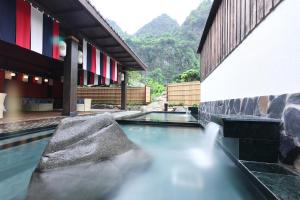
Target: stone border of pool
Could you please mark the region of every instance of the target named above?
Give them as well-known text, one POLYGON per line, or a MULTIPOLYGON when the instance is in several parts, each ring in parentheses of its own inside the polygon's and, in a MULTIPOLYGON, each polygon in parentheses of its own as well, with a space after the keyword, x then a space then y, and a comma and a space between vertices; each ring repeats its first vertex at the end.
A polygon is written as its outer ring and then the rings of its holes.
MULTIPOLYGON (((40 121, 41 126, 36 127, 32 126, 29 126, 33 128, 27 128, 27 127, 26 125, 25 127, 23 122, 14 124, 13 125, 17 126, 15 131, 10 131, 1 133, 0 136, 0 150, 2 150, 18 146, 36 141, 48 138, 52 136, 60 122, 64 117, 58 117, 60 118, 55 118, 54 122, 50 123, 44 123, 45 120, 37 120, 33 120, 33 123, 39 123, 39 121, 40 121), (39 132, 44 132, 45 134, 40 135, 39 132), (52 133, 48 132, 52 131, 52 133)), ((122 112, 112 113, 112 114, 115 120, 122 119, 122 118, 139 116, 142 113, 138 111, 124 111, 126 112, 122 112)), ((96 115, 97 113, 93 114, 90 115, 96 115)), ((46 121, 48 120, 50 119, 46 119, 46 121)))
MULTIPOLYGON (((13 147, 32 142, 50 137, 54 134, 47 134, 40 136, 34 136, 30 137, 30 136, 42 131, 48 131, 53 130, 58 126, 56 125, 47 126, 25 130, 21 130, 14 132, 0 134, 0 141, 2 141, 29 136, 29 138, 24 138, 20 140, 12 141, 5 144, 0 144, 0 150, 1 150, 13 147)), ((151 113, 157 113, 180 114, 186 114, 183 112, 165 112, 156 111, 152 112, 144 112, 146 113, 137 112, 125 115, 115 116, 114 117, 119 124, 129 124, 142 125, 165 126, 170 126, 191 127, 195 127, 202 128, 205 126, 198 121, 196 122, 173 122, 151 121, 145 121, 141 120, 141 121, 135 119, 135 118, 151 113)), ((239 160, 218 140, 217 144, 221 147, 225 154, 234 162, 236 166, 238 166, 245 176, 254 184, 258 191, 262 193, 267 199, 276 199, 274 200, 280 199, 262 182, 245 166, 241 160, 239 160)))
POLYGON ((15 138, 27 135, 31 135, 39 132, 51 130, 57 129, 55 128, 59 125, 51 125, 49 126, 48 126, 36 128, 24 130, 20 130, 13 132, 4 133, 0 134, 0 141, 3 140, 12 139, 10 138, 15 138))
POLYGON ((19 146, 37 141, 49 138, 54 134, 56 127, 57 126, 49 126, 47 127, 37 128, 29 130, 19 131, 12 134, 10 133, 7 134, 2 137, 0 137, 0 150, 3 150, 19 146))
MULTIPOLYGON (((42 119, 38 119, 27 121, 16 122, 3 125, 1 126, 7 126, 7 128, 1 127, 0 128, 0 141, 13 138, 17 138, 22 136, 29 135, 33 134, 37 132, 51 129, 55 129, 59 124, 62 119, 67 118, 65 117, 60 116, 58 117, 53 117, 42 119)), ((120 111, 122 112, 117 112, 111 113, 115 120, 121 119, 129 117, 134 117, 139 115, 142 113, 139 111, 120 111)), ((78 115, 79 117, 82 116, 93 116, 99 114, 104 114, 105 112, 103 113, 95 113, 84 115, 78 115)))
POLYGON ((140 125, 147 125, 164 126, 174 126, 191 127, 196 127, 203 128, 202 125, 195 123, 185 123, 169 122, 158 122, 142 121, 125 120, 115 120, 120 124, 131 124, 135 125, 133 124, 140 125))
MULTIPOLYGON (((189 122, 180 123, 176 122, 168 122, 146 121, 138 121, 134 120, 134 118, 145 115, 151 113, 159 113, 180 114, 184 114, 184 112, 165 112, 153 111, 155 112, 135 113, 130 114, 132 115, 120 116, 114 116, 115 120, 120 124, 146 125, 159 126, 170 126, 191 127, 195 127, 202 128, 205 127, 198 122, 197 123, 189 122)), ((244 165, 242 161, 237 159, 222 143, 218 139, 217 145, 219 145, 224 152, 235 164, 251 182, 263 196, 267 199, 272 199, 279 200, 279 198, 262 182, 244 165)), ((30 136, 43 131, 50 131, 56 129, 57 125, 48 126, 13 132, 0 134, 0 141, 12 139, 24 136, 30 136)), ((13 147, 44 139, 52 136, 54 133, 49 133, 44 135, 31 137, 15 141, 12 141, 5 144, 0 144, 0 150, 2 150, 13 147)))
POLYGON ((272 191, 255 176, 247 167, 230 152, 220 141, 219 139, 217 142, 217 143, 223 150, 226 155, 233 161, 248 178, 259 190, 259 191, 263 193, 264 196, 268 199, 280 200, 272 191))
MULTIPOLYGON (((279 200, 279 198, 264 184, 239 160, 235 158, 235 157, 218 139, 217 145, 219 145, 224 152, 235 164, 243 173, 249 180, 266 199, 275 200, 279 200)), ((183 123, 169 122, 148 121, 138 120, 134 119, 134 118, 145 115, 151 113, 164 113, 185 114, 182 112, 159 112, 155 111, 157 112, 151 112, 141 113, 136 116, 119 120, 117 120, 118 123, 123 124, 145 125, 164 126, 171 126, 192 127, 197 127, 201 128, 205 127, 205 123, 199 121, 196 123, 191 123, 187 122, 183 123)))
MULTIPOLYGON (((198 122, 199 121, 191 122, 174 122, 156 121, 151 121, 135 119, 138 117, 153 113, 158 113, 177 114, 185 114, 185 112, 170 112, 156 111, 152 111, 150 112, 146 112, 137 114, 133 116, 128 116, 120 119, 116 119, 117 122, 121 124, 130 124, 143 125, 147 125, 166 126, 173 126, 192 127, 198 127, 203 128, 203 125, 198 122)), ((195 119, 197 120, 196 117, 195 119)))

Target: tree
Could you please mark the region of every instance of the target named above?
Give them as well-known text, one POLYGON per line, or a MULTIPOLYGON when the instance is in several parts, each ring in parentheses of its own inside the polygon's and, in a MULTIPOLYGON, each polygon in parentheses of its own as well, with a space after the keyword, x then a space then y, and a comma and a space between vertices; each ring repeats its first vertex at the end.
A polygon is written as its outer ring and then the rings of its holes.
POLYGON ((156 68, 152 71, 148 72, 147 77, 147 79, 151 79, 161 84, 165 83, 165 78, 163 74, 162 75, 162 71, 161 68, 156 68))
POLYGON ((188 70, 179 75, 175 78, 175 82, 187 82, 196 81, 200 81, 200 71, 196 69, 192 69, 188 70))
POLYGON ((144 79, 144 75, 140 72, 136 71, 131 71, 129 72, 128 73, 128 85, 134 87, 139 87, 144 85, 145 83, 144 79))

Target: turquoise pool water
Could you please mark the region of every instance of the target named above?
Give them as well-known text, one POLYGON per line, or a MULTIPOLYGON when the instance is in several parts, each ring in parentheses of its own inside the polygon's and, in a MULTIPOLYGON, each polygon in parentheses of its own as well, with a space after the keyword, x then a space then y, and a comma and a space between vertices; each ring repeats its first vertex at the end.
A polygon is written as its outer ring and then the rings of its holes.
MULTIPOLYGON (((254 199, 258 200, 263 198, 253 185, 246 179, 242 173, 228 157, 224 153, 221 149, 216 146, 210 155, 206 152, 204 139, 204 135, 201 129, 197 128, 164 127, 160 126, 128 125, 123 125, 121 126, 129 138, 148 152, 153 158, 153 163, 148 169, 141 173, 129 178, 115 193, 110 200, 163 200, 167 199, 178 200, 197 200, 202 199, 217 200, 254 199)), ((24 197, 33 171, 36 166, 43 151, 48 142, 48 138, 38 141, 3 150, 0 151, 0 200, 21 199, 24 197)))
POLYGON ((150 113, 134 118, 133 120, 143 121, 160 122, 176 122, 180 123, 189 122, 197 122, 197 119, 192 116, 191 114, 179 113, 150 113))
POLYGON ((33 171, 38 163, 44 149, 48 143, 48 139, 44 139, 38 141, 3 150, 0 151, 0 199, 2 200, 21 199, 25 196, 28 185, 33 171))
POLYGON ((206 151, 206 145, 204 141, 204 135, 201 129, 197 128, 163 127, 155 126, 133 125, 122 125, 123 129, 131 140, 142 147, 153 156, 153 164, 145 173, 135 176, 124 184, 114 198, 114 200, 183 200, 197 200, 201 199, 208 200, 224 200, 249 199, 254 200, 264 199, 253 185, 247 179, 240 170, 225 154, 221 149, 216 146, 210 156, 206 151))

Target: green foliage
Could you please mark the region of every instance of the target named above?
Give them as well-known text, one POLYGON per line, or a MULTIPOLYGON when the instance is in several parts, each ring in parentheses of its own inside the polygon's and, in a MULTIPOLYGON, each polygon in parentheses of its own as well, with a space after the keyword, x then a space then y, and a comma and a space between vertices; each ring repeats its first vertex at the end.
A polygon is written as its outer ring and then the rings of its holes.
POLYGON ((179 34, 180 34, 183 39, 188 40, 195 41, 195 43, 190 45, 194 45, 193 49, 197 49, 198 45, 199 44, 203 29, 205 25, 206 21, 208 15, 212 4, 211 0, 204 0, 199 6, 196 10, 192 11, 190 15, 187 18, 181 27, 181 30, 179 34))
POLYGON ((139 87, 144 85, 145 83, 144 79, 144 75, 140 72, 136 71, 129 71, 128 74, 128 85, 132 87, 139 87))
POLYGON ((178 75, 189 69, 195 69, 200 71, 200 59, 196 52, 203 29, 205 25, 206 19, 210 9, 211 4, 211 0, 204 0, 197 9, 191 12, 191 13, 181 27, 175 28, 174 24, 168 16, 164 15, 164 17, 159 17, 143 27, 136 35, 126 38, 125 40, 129 45, 143 61, 149 67, 147 76, 151 75, 151 72, 160 67, 164 79, 164 83, 172 82, 178 75), (172 27, 174 27, 171 30, 167 27, 172 27))
POLYGON ((120 35, 123 39, 129 37, 129 35, 121 29, 115 21, 108 19, 106 19, 115 32, 119 34, 119 37, 120 35))
POLYGON ((188 70, 179 75, 175 78, 175 82, 187 82, 196 81, 200 81, 200 71, 196 69, 192 69, 188 70))
POLYGON ((186 43, 179 38, 176 38, 176 36, 170 34, 166 34, 159 37, 151 36, 147 36, 143 38, 139 37, 130 38, 126 40, 126 41, 149 67, 149 74, 157 68, 160 68, 164 77, 164 82, 167 83, 172 81, 176 75, 188 69, 195 68, 199 68, 199 59, 194 50, 186 43))
POLYGON ((191 13, 181 27, 175 21, 166 15, 160 16, 140 29, 136 34, 132 36, 125 33, 113 22, 111 24, 114 28, 123 38, 126 42, 148 67, 147 78, 143 78, 143 74, 139 72, 129 72, 129 85, 134 86, 138 86, 142 84, 146 84, 151 87, 151 93, 153 97, 158 96, 165 91, 165 84, 172 82, 175 80, 181 82, 195 80, 199 80, 200 62, 199 56, 196 53, 200 38, 212 3, 211 0, 203 0, 198 8, 191 13))
POLYGON ((150 78, 151 79, 149 79, 146 81, 146 85, 150 87, 151 89, 151 95, 152 99, 156 99, 155 98, 162 95, 162 93, 166 91, 166 87, 162 84, 150 78))
POLYGON ((179 103, 178 106, 184 106, 184 103, 179 103))
POLYGON ((160 68, 156 68, 152 71, 148 72, 147 76, 147 80, 150 80, 151 79, 161 84, 165 83, 164 82, 165 77, 164 76, 162 73, 162 70, 160 68))
POLYGON ((155 68, 155 69, 147 74, 146 83, 151 89, 151 94, 152 98, 155 98, 162 95, 162 93, 166 91, 166 88, 164 84, 164 79, 165 79, 160 68, 155 68))
POLYGON ((157 36, 161 35, 165 33, 171 32, 176 30, 179 28, 179 24, 173 19, 167 15, 165 14, 162 15, 154 19, 149 23, 144 26, 140 29, 139 29, 135 35, 138 36, 153 35, 157 36))
POLYGON ((160 68, 157 68, 148 74, 146 79, 145 80, 145 75, 140 72, 134 71, 128 72, 129 79, 128 80, 128 85, 134 87, 139 87, 145 85, 149 86, 151 89, 151 97, 154 98, 161 96, 162 93, 166 91, 166 89, 164 85, 164 77, 160 68))

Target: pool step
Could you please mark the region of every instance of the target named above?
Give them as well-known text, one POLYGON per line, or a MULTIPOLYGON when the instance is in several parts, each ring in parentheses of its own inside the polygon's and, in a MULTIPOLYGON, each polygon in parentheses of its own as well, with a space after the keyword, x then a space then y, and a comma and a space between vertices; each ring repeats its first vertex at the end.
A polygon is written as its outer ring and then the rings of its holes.
MULTIPOLYGON (((235 154, 239 160, 253 161, 274 163, 278 162, 279 148, 280 136, 281 124, 280 120, 276 120, 257 117, 243 117, 243 118, 236 116, 213 116, 212 120, 223 126, 223 138, 231 138, 237 142, 234 143, 238 146, 237 151, 235 154)), ((230 146, 228 146, 229 142, 224 142, 224 145, 229 149, 237 149, 230 146)))

